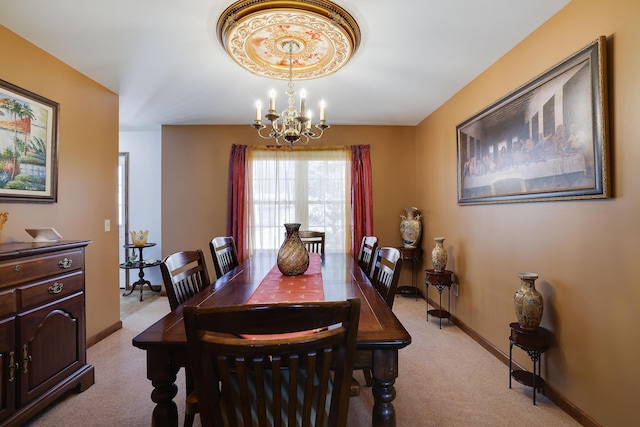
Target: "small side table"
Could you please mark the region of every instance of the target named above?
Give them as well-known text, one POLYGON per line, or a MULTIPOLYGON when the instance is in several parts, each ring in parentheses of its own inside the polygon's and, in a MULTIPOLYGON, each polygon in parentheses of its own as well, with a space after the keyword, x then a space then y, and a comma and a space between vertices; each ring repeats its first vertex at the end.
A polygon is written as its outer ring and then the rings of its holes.
POLYGON ((139 275, 139 280, 132 284, 131 291, 123 293, 123 296, 130 296, 135 290, 136 286, 139 286, 140 293, 139 300, 142 301, 143 297, 143 286, 147 285, 153 292, 161 292, 161 287, 153 288, 150 282, 144 278, 144 269, 160 265, 162 261, 154 261, 152 262, 144 261, 143 254, 143 249, 149 247, 155 246, 157 243, 147 243, 144 245, 127 244, 123 246, 128 249, 138 249, 139 251, 138 261, 130 263, 128 262, 120 264, 120 268, 125 269, 139 269, 138 277, 139 275))
POLYGON ((421 262, 422 258, 422 248, 418 247, 413 248, 401 246, 403 247, 396 247, 400 252, 403 261, 411 261, 411 266, 412 282, 411 286, 402 286, 398 287, 397 292, 398 293, 406 296, 415 295, 416 299, 417 300, 420 293, 417 287, 417 279, 416 272, 415 268, 417 264, 421 262))
MULTIPOLYGON (((440 309, 427 310, 427 322, 429 314, 435 317, 438 317, 440 321, 440 330, 442 326, 442 318, 447 318, 450 322, 450 288, 453 282, 452 275, 453 277, 453 272, 448 270, 436 271, 433 269, 427 269, 425 282, 426 286, 432 285, 438 290, 440 302, 440 309), (442 292, 446 287, 448 290, 448 310, 442 310, 442 292)), ((427 303, 427 309, 428 307, 428 301, 427 303)))
POLYGON ((529 331, 522 329, 519 323, 514 322, 509 325, 511 330, 511 334, 509 338, 510 343, 509 366, 509 387, 511 390, 512 378, 522 384, 533 388, 533 404, 536 405, 536 390, 540 391, 544 391, 545 382, 541 377, 541 355, 548 349, 550 340, 550 331, 540 326, 537 331, 529 331), (512 350, 514 345, 527 352, 533 362, 533 372, 529 372, 524 370, 512 370, 512 350))

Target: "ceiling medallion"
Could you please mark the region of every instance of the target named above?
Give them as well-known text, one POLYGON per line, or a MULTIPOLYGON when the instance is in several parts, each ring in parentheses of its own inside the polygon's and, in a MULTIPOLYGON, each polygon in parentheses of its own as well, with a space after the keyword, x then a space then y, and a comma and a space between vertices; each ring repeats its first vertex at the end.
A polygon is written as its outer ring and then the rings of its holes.
POLYGON ((341 7, 327 0, 240 0, 228 7, 219 18, 217 26, 217 35, 222 45, 230 56, 241 66, 254 74, 270 78, 286 80, 292 78, 299 80, 319 78, 334 73, 346 64, 358 48, 360 41, 360 30, 354 18, 341 7), (293 54, 283 46, 292 41, 299 47, 293 54))

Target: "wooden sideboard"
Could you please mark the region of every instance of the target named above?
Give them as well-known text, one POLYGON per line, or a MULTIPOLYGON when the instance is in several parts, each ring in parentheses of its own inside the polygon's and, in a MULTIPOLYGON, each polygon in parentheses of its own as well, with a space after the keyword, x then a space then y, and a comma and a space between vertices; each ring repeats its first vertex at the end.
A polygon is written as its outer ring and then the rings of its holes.
POLYGON ((85 248, 91 241, 58 241, 49 243, 12 243, 0 244, 0 426, 20 426, 69 390, 83 391, 94 383, 94 368, 86 361, 85 276, 85 248))

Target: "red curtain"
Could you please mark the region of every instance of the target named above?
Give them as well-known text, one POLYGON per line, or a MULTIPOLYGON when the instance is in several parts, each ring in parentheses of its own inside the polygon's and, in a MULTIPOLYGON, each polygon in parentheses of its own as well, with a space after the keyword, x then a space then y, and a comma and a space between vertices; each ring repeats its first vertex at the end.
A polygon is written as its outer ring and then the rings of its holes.
POLYGON ((352 153, 351 188, 352 218, 352 255, 357 259, 358 254, 362 239, 366 235, 373 235, 373 214, 372 191, 372 177, 370 157, 370 145, 355 145, 351 147, 352 153))
POLYGON ((228 189, 227 235, 233 236, 237 246, 238 256, 240 262, 244 261, 247 248, 247 242, 245 218, 245 191, 246 169, 246 145, 240 145, 232 144, 229 166, 228 189))

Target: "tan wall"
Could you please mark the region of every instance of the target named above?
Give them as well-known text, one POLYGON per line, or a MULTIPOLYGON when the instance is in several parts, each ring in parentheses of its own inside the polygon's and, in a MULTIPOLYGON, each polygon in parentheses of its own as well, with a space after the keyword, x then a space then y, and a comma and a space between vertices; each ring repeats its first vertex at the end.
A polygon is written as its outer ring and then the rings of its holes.
MULTIPOLYGON (((163 256, 179 250, 201 248, 209 256, 208 242, 213 237, 226 234, 228 166, 231 144, 265 144, 249 125, 237 126, 163 126, 162 137, 162 242, 163 256)), ((322 139, 322 145, 337 145, 370 144, 373 174, 374 230, 383 245, 394 246, 401 245, 399 230, 400 215, 404 207, 415 205, 415 166, 412 160, 414 149, 415 127, 355 126, 332 126, 322 139)), ((210 260, 210 271, 214 271, 210 260)))
POLYGON ((9 211, 9 218, 3 229, 2 238, 5 242, 30 240, 25 228, 53 226, 68 240, 92 240, 86 251, 86 287, 87 337, 91 337, 101 331, 119 322, 117 206, 118 123, 118 96, 6 29, 0 25, 0 44, 3 58, 0 78, 59 103, 58 178, 58 202, 54 204, 0 203, 0 211, 9 211), (104 219, 111 219, 112 232, 104 233, 104 219))
MULTIPOLYGON (((638 50, 640 39, 640 3, 635 0, 574 0, 567 6, 420 124, 417 129, 417 158, 418 182, 434 182, 438 185, 418 186, 418 200, 431 224, 426 229, 426 250, 435 235, 445 236, 451 262, 448 267, 456 273, 459 283, 459 298, 453 297, 453 314, 508 355, 508 323, 515 321, 513 294, 519 287, 518 271, 532 271, 541 275, 536 285, 545 298, 543 325, 553 332, 553 342, 543 361, 543 374, 549 385, 594 421, 605 426, 637 426, 637 386, 640 381, 640 355, 638 307, 640 288, 637 274, 640 200, 640 172, 638 168, 640 132, 637 123, 640 112, 640 56, 638 50), (601 36, 607 36, 613 178, 616 198, 607 200, 577 201, 469 206, 458 206, 456 192, 456 125, 601 36)), ((531 362, 523 351, 513 350, 519 362, 530 368, 531 362)), ((430 289, 430 297, 438 295, 430 289)))

